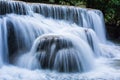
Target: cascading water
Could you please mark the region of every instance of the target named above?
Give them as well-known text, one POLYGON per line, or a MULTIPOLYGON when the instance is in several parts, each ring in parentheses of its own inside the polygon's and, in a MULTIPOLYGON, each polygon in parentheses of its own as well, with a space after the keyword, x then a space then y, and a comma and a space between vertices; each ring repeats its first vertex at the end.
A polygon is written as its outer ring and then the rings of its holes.
POLYGON ((38 67, 39 65, 40 67, 41 68, 45 69, 47 68, 59 71, 66 72, 82 72, 90 70, 93 66, 92 64, 91 66, 91 60, 93 63, 93 55, 90 54, 94 54, 93 53, 89 46, 83 41, 81 39, 71 35, 64 35, 63 34, 59 35, 52 34, 49 34, 41 36, 36 39, 32 48, 30 52, 31 53, 28 53, 24 55, 22 55, 22 57, 17 61, 19 62, 18 65, 24 67, 31 68, 35 68, 31 66, 28 64, 33 64, 38 67), (32 56, 28 59, 30 60, 31 58, 34 59, 33 61, 29 63, 24 60, 26 56, 27 56, 30 55, 32 56), (35 61, 36 57, 37 59, 40 64, 41 65, 37 64, 35 65, 35 61), (76 45, 78 44, 74 43, 75 41, 77 42, 78 40, 81 45, 76 45), (83 47, 86 47, 87 49, 87 51, 86 51, 84 51, 83 47), (25 65, 21 64, 24 62, 25 65), (71 36, 73 37, 71 38, 70 36, 71 36), (88 53, 86 55, 86 52, 88 53), (87 55, 88 55, 89 56, 85 56, 87 55), (90 58, 90 62, 89 60, 90 58))
POLYGON ((102 18, 103 18, 102 12, 98 10, 90 10, 81 8, 77 8, 72 6, 73 7, 64 6, 60 6, 56 5, 56 6, 44 4, 31 4, 33 5, 29 4, 31 5, 34 12, 37 13, 38 13, 45 16, 45 17, 49 17, 54 19, 65 20, 70 22, 70 24, 76 23, 77 24, 82 27, 86 27, 91 28, 95 31, 101 40, 101 41, 105 43, 106 39, 105 37, 104 22, 102 18))
POLYGON ((102 12, 98 10, 86 9, 76 7, 53 5, 41 4, 37 4, 27 3, 19 1, 0 1, 0 68, 0 80, 5 80, 3 79, 10 80, 74 80, 78 79, 87 80, 96 79, 94 80, 100 79, 104 79, 108 80, 112 79, 115 80, 119 80, 120 70, 118 70, 119 57, 120 49, 117 45, 107 45, 106 42, 103 17, 102 12), (106 66, 107 63, 110 66, 106 66), (110 71, 114 74, 109 73, 110 71))
POLYGON ((1 20, 0 18, 0 24, 1 22, 0 27, 0 38, 1 36, 0 41, 0 61, 1 59, 0 63, 0 67, 3 63, 7 63, 8 61, 8 51, 7 38, 7 29, 6 22, 6 18, 2 18, 1 20))

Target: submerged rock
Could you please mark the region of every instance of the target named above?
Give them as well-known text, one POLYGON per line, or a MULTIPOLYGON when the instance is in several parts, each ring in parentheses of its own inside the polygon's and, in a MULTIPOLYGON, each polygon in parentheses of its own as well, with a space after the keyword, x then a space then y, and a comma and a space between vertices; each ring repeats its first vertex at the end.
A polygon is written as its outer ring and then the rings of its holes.
MULTIPOLYGON (((73 40, 66 36, 60 35, 43 35, 45 36, 41 36, 37 38, 33 45, 31 52, 32 53, 35 55, 36 55, 36 57, 39 63, 41 68, 44 69, 48 69, 55 70, 61 72, 83 72, 87 70, 85 66, 87 65, 92 66, 88 64, 90 64, 90 62, 85 58, 87 58, 86 53, 89 55, 89 54, 91 51, 90 52, 84 51, 81 47, 81 49, 79 49, 80 47, 75 44, 74 44, 73 40)), ((82 44, 77 44, 80 45, 82 46, 82 44)), ((73 38, 74 40, 74 37, 73 38)))
POLYGON ((73 49, 73 45, 72 42, 60 36, 56 36, 52 35, 53 36, 44 36, 44 37, 40 39, 40 42, 37 48, 38 55, 37 56, 40 62, 42 68, 48 68, 53 69, 55 68, 60 71, 74 71, 78 71, 77 65, 77 61, 75 60, 75 56, 71 56, 74 54, 72 53, 77 54, 71 50, 75 50, 73 49), (55 66, 58 65, 60 66, 55 66), (67 69, 68 67, 68 70, 67 69))

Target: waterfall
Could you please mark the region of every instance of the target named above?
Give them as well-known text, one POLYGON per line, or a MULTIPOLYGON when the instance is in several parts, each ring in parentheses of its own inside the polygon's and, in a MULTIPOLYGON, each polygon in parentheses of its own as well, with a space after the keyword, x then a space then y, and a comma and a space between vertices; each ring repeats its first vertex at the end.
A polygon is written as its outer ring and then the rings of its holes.
POLYGON ((1 35, 0 42, 0 48, 1 46, 0 51, 0 67, 3 63, 2 56, 3 58, 2 54, 3 56, 2 52, 3 54, 2 46, 3 48, 2 39, 2 29, 0 25, 0 37, 1 35))
POLYGON ((101 40, 101 42, 105 43, 106 41, 105 33, 104 26, 105 28, 104 24, 102 12, 98 10, 91 10, 83 8, 76 7, 72 6, 71 7, 65 6, 54 5, 40 4, 33 4, 31 5, 30 3, 30 5, 35 13, 38 13, 45 16, 45 17, 49 17, 55 19, 63 20, 71 22, 70 23, 70 24, 74 23, 80 26, 80 27, 84 27, 91 28, 94 30, 101 40), (98 22, 100 23, 97 23, 98 22))
POLYGON ((119 50, 114 48, 116 52, 109 50, 113 48, 106 44, 106 35, 104 27, 105 27, 102 12, 98 10, 82 8, 70 6, 65 6, 55 5, 45 4, 31 3, 27 3, 20 1, 0 1, 0 66, 2 66, 7 65, 5 66, 13 65, 22 68, 33 70, 39 69, 40 70, 46 70, 48 69, 53 71, 70 73, 68 72, 74 73, 78 72, 81 73, 85 72, 89 72, 96 68, 96 65, 98 68, 98 63, 96 63, 96 59, 99 59, 100 57, 105 58, 111 58, 117 56, 119 56, 114 53, 119 53, 119 50))
POLYGON ((34 40, 39 36, 43 34, 51 32, 51 30, 50 30, 45 27, 44 28, 44 23, 43 26, 41 22, 41 25, 37 23, 32 22, 34 21, 38 21, 33 18, 28 16, 19 16, 12 14, 14 15, 7 15, 7 21, 8 31, 9 29, 8 34, 9 39, 8 37, 8 43, 10 55, 12 59, 13 62, 14 59, 12 58, 16 56, 20 53, 18 52, 23 53, 24 53, 30 50, 31 47, 34 40))
POLYGON ((85 27, 92 28, 97 34, 101 40, 101 42, 104 42, 105 44, 106 40, 104 26, 103 16, 101 11, 97 10, 91 10, 77 7, 59 6, 57 5, 53 6, 55 5, 39 4, 35 4, 29 3, 31 4, 26 4, 25 2, 17 1, 0 1, 0 7, 1 5, 0 11, 0 15, 2 15, 12 13, 26 15, 31 14, 31 12, 39 13, 40 14, 46 17, 49 17, 54 19, 65 20, 70 22, 70 24, 73 23, 75 23, 81 27, 85 27), (97 25, 95 21, 97 21, 100 23, 98 24, 97 22, 97 25), (96 19, 98 20, 95 20, 96 19))
POLYGON ((0 65, 1 67, 3 63, 7 63, 8 61, 8 51, 7 38, 7 29, 6 22, 6 18, 2 18, 1 20, 0 18, 0 65))

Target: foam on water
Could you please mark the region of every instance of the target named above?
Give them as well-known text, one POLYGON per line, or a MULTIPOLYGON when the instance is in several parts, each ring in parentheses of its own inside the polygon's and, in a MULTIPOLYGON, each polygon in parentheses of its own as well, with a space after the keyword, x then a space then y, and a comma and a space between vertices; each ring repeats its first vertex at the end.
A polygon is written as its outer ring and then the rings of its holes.
POLYGON ((118 70, 118 68, 116 69, 112 67, 110 67, 107 63, 110 61, 107 59, 100 58, 102 59, 98 59, 96 62, 100 64, 98 65, 99 67, 90 72, 82 73, 83 74, 77 73, 59 73, 54 71, 46 70, 39 70, 37 69, 33 70, 29 70, 25 68, 17 68, 19 67, 8 65, 10 66, 3 66, 0 70, 0 80, 5 80, 3 79, 8 80, 29 80, 27 79, 32 80, 120 80, 120 65, 118 70), (107 67, 106 65, 107 64, 107 67))

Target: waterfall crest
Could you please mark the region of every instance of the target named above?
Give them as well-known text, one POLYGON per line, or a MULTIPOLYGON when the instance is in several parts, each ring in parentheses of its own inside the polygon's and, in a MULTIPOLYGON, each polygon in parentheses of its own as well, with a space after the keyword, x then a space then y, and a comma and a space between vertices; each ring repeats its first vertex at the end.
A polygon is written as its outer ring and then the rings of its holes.
POLYGON ((24 15, 27 15, 28 13, 29 8, 27 4, 25 2, 17 1, 8 1, 10 0, 6 1, 2 0, 4 1, 0 1, 0 15, 4 15, 12 13, 24 15))

